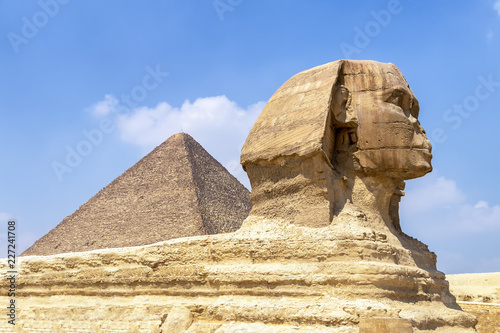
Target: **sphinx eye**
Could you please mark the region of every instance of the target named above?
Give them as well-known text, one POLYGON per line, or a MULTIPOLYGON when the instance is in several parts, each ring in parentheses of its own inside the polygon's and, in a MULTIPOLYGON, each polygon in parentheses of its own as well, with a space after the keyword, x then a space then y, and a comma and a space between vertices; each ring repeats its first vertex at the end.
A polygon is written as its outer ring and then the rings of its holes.
POLYGON ((399 107, 402 107, 403 100, 404 94, 401 90, 394 90, 390 96, 386 101, 387 102, 395 105, 399 107))
POLYGON ((417 119, 418 119, 419 113, 419 104, 417 99, 412 99, 411 108, 411 114, 417 119))

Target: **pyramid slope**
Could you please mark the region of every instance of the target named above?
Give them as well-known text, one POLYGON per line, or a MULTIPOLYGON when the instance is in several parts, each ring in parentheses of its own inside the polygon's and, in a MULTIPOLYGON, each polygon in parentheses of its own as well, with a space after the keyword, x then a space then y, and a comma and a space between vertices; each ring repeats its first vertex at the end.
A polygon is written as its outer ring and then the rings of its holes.
POLYGON ((246 217, 251 207, 247 189, 207 152, 189 134, 181 133, 172 136, 103 189, 35 243, 21 255, 47 255, 60 253, 86 251, 95 249, 145 245, 174 238, 235 231, 246 217))
POLYGON ((206 234, 215 234, 236 231, 241 225, 241 212, 247 212, 247 216, 251 207, 248 190, 217 161, 213 158, 195 141, 192 138, 187 140, 186 145, 192 164, 192 173, 199 202, 199 207, 203 222, 203 226, 206 234))

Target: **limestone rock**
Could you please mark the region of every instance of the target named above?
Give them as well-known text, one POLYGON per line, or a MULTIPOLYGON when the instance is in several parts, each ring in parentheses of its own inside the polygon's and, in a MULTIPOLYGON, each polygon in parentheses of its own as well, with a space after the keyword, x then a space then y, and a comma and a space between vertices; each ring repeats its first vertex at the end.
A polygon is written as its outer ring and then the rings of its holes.
POLYGON ((162 333, 181 333, 186 331, 190 326, 193 320, 193 317, 191 312, 188 308, 179 306, 175 306, 169 313, 163 325, 161 326, 160 331, 162 333))
POLYGON ((389 332, 406 333, 412 333, 413 331, 412 326, 410 320, 389 318, 371 318, 369 319, 364 319, 360 321, 359 329, 359 333, 385 333, 389 332))
POLYGON ((184 132, 172 136, 103 189, 57 226, 26 250, 22 255, 41 255, 150 244, 168 239, 189 236, 230 232, 237 230, 248 213, 251 206, 248 196, 248 190, 190 136, 184 132))
MULTIPOLYGON (((234 233, 180 238, 146 246, 62 254, 47 256, 28 256, 19 258, 16 299, 21 305, 18 312, 19 327, 22 332, 34 332, 64 323, 67 332, 76 331, 92 323, 111 332, 119 332, 117 323, 127 328, 139 324, 136 332, 158 332, 166 314, 174 306, 183 306, 196 313, 189 331, 196 332, 198 328, 207 328, 206 332, 233 332, 245 328, 249 332, 358 332, 360 322, 367 318, 388 318, 410 320, 414 332, 426 332, 435 328, 440 332, 473 332, 475 318, 459 310, 449 290, 443 273, 415 266, 413 257, 433 255, 426 253, 413 253, 403 248, 389 244, 387 235, 373 232, 358 225, 364 218, 351 217, 342 225, 313 229, 291 225, 283 221, 274 221, 252 217, 252 228, 241 229, 234 233)), ((7 279, 0 275, 0 302, 7 302, 7 279)), ((6 259, 0 262, 0 272, 7 272, 6 259)), ((7 321, 0 321, 0 330, 8 327, 7 321)))

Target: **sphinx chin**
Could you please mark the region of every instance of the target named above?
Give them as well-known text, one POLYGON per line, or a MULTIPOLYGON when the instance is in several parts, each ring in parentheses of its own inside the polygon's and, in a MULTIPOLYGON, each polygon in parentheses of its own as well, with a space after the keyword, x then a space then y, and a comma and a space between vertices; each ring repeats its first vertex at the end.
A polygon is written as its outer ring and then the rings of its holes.
POLYGON ((432 155, 428 149, 413 149, 408 152, 406 157, 407 159, 408 169, 406 172, 407 177, 412 177, 404 179, 410 179, 422 177, 433 170, 431 163, 432 155))

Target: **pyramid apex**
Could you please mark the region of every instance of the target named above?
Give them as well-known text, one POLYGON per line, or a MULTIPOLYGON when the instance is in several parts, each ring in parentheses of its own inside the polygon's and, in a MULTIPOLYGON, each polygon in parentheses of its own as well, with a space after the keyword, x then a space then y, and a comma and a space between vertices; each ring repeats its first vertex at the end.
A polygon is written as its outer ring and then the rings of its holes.
POLYGON ((198 144, 199 144, 192 136, 187 133, 181 132, 180 132, 170 136, 170 137, 160 144, 159 146, 162 146, 166 144, 173 144, 178 143, 176 144, 184 145, 189 142, 194 142, 198 144))
POLYGON ((184 132, 180 132, 175 134, 174 134, 167 139, 167 141, 171 139, 189 138, 193 139, 192 136, 184 132))

